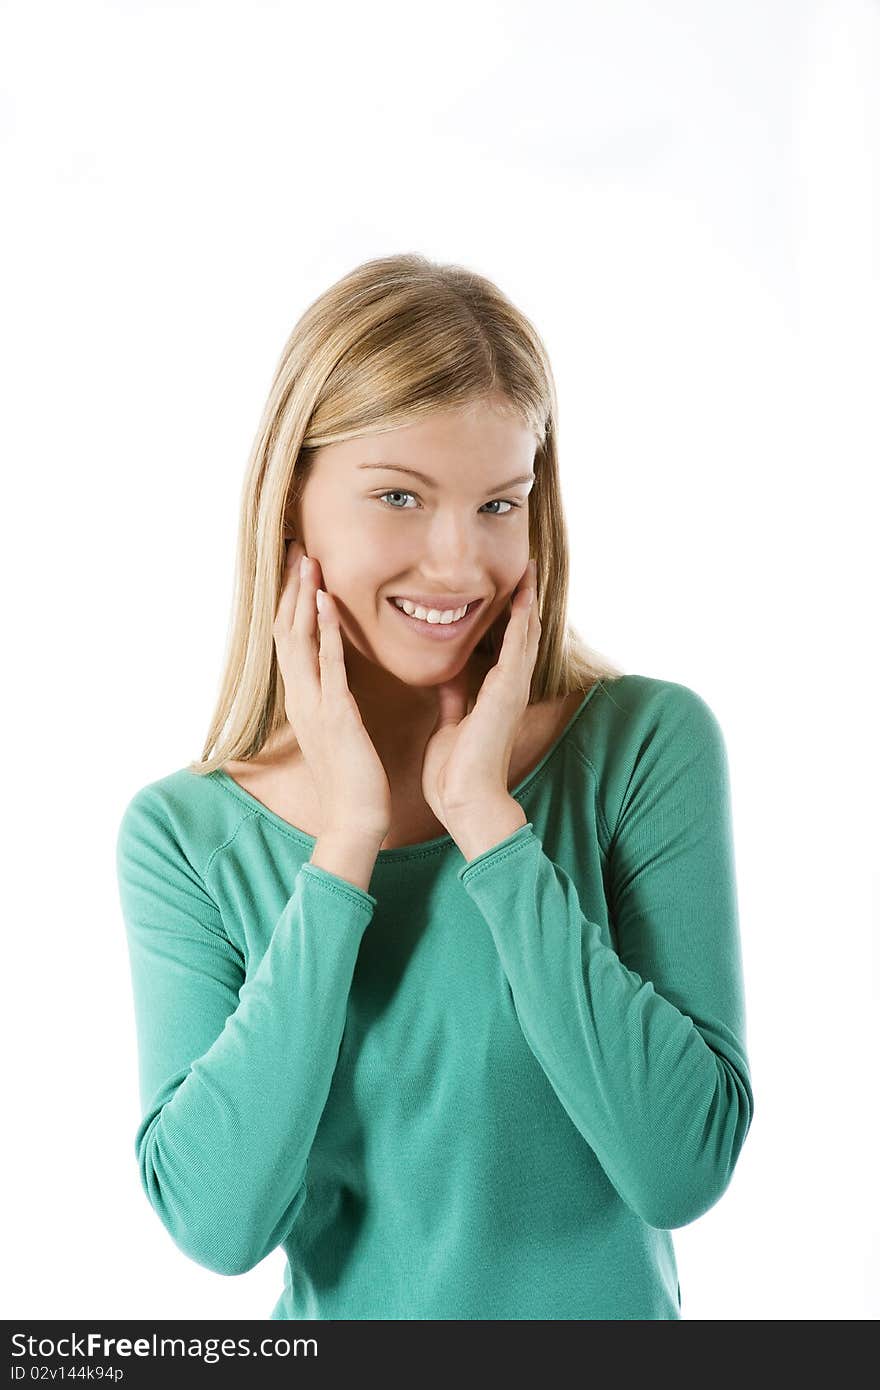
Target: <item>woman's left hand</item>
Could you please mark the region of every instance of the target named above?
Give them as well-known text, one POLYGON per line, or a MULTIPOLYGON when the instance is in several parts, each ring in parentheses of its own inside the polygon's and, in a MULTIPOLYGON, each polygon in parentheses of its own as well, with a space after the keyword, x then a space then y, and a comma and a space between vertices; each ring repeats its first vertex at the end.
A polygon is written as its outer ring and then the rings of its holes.
POLYGON ((467 712, 469 679, 467 666, 452 680, 438 686, 439 718, 425 748, 421 777, 422 793, 435 816, 454 835, 453 825, 510 796, 508 782, 510 762, 521 720, 528 704, 541 627, 537 603, 533 602, 536 584, 536 562, 530 561, 516 588, 500 654, 483 681, 471 711, 467 712))

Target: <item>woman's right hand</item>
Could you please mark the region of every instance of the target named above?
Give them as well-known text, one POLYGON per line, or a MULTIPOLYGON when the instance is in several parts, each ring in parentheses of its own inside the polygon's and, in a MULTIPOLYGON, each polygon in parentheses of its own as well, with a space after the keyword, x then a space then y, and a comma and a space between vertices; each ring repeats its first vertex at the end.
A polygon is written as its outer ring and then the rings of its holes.
POLYGON ((305 577, 300 578, 300 561, 306 551, 297 539, 288 544, 283 582, 272 631, 285 691, 285 711, 315 783, 322 813, 322 833, 339 833, 375 840, 378 847, 387 835, 391 818, 391 789, 384 766, 362 720, 359 708, 348 686, 340 626, 335 602, 329 597, 319 622, 315 596, 322 578, 317 560, 308 559, 305 577))

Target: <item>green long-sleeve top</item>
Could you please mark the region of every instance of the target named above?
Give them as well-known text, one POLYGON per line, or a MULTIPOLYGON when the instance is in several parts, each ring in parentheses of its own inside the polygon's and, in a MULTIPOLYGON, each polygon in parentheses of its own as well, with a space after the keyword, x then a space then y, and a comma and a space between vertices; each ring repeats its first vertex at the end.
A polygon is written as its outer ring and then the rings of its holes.
POLYGON ((467 863, 451 836, 379 852, 368 891, 308 862, 316 840, 279 817, 220 770, 204 776, 185 768, 140 788, 124 809, 117 841, 118 875, 133 987, 142 1116, 134 1143, 144 1193, 179 1249, 202 1266, 227 1275, 249 1271, 281 1244, 288 1260, 273 1319, 676 1319, 683 1306, 670 1230, 700 1218, 726 1191, 752 1119, 726 749, 717 719, 700 695, 678 683, 632 674, 594 685, 552 748, 513 792, 529 822, 467 863))

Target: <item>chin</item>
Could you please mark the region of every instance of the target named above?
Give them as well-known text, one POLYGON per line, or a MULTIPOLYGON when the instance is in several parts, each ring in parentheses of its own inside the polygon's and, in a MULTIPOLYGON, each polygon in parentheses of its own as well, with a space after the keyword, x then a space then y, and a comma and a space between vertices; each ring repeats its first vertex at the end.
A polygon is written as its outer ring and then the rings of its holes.
POLYGON ((415 687, 432 688, 442 681, 451 680, 466 667, 474 652, 474 647, 454 653, 444 653, 440 651, 433 654, 429 653, 428 658, 416 656, 407 661, 398 659, 392 662, 378 661, 383 668, 406 684, 415 687))

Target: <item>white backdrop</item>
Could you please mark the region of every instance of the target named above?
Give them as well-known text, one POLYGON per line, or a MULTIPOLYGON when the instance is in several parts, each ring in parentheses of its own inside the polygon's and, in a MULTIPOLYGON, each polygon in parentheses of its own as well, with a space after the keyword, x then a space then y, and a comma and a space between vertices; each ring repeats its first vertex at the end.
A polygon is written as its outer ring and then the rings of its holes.
POLYGON ((719 716, 730 760, 755 1119, 730 1188, 714 1210, 674 1234, 685 1319, 866 1319, 878 1316, 877 949, 876 573, 868 557, 878 520, 868 501, 878 464, 880 7, 865 0, 696 0, 524 3, 447 0, 436 15, 406 3, 45 3, 17 0, 2 7, 2 376, 5 812, 3 1056, 6 1062, 3 1309, 5 1318, 266 1318, 282 1290, 280 1249, 249 1274, 226 1279, 194 1264, 175 1247, 141 1191, 133 1145, 139 1113, 133 1007, 113 856, 119 818, 133 791, 198 757, 216 695, 231 603, 237 511, 244 466, 280 349, 298 316, 329 284, 367 258, 410 250, 466 265, 496 281, 535 322, 551 353, 559 393, 561 465, 573 554, 572 617, 588 641, 626 670, 690 684, 719 716))

